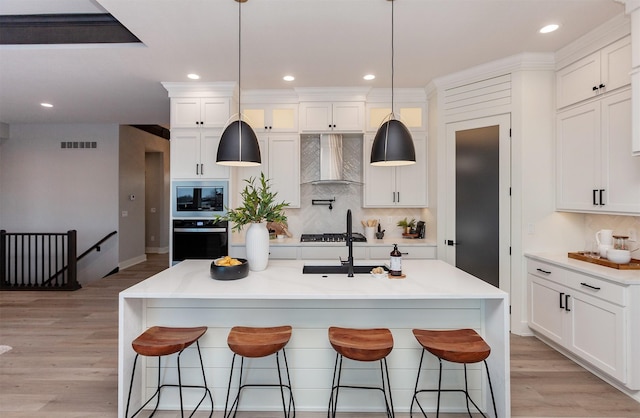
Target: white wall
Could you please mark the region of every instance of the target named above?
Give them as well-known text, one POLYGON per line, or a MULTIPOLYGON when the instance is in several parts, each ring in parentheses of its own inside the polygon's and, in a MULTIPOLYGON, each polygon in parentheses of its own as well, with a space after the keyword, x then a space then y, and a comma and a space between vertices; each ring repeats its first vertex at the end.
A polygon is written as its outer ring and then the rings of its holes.
MULTIPOLYGON (((75 228, 78 232, 78 255, 111 232, 118 230, 118 125, 62 124, 45 125, 10 125, 9 138, 0 144, 0 227, 10 232, 64 232, 75 228), (96 149, 61 149, 61 141, 96 142, 96 149)), ((93 252, 78 263, 78 278, 81 284, 102 277, 118 266, 118 234, 101 245, 101 252, 93 252)))
POLYGON ((124 268, 140 262, 146 260, 146 244, 145 237, 147 217, 160 217, 159 221, 165 229, 149 231, 157 238, 159 248, 168 247, 169 209, 169 141, 130 126, 121 126, 119 130, 119 183, 118 206, 120 243, 119 252, 119 266, 124 268), (156 209, 156 213, 152 214, 146 212, 146 186, 145 182, 146 152, 158 153, 163 155, 163 165, 165 176, 163 189, 154 194, 158 200, 153 205, 156 209), (134 195, 136 200, 130 200, 130 195, 134 195), (124 211, 128 216, 122 216, 124 211))

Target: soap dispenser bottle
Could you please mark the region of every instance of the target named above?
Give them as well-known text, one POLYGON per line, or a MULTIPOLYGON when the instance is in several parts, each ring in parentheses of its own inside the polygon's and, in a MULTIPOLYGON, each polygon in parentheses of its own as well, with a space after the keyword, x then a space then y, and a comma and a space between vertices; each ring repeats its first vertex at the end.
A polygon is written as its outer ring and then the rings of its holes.
POLYGON ((398 248, 396 243, 394 247, 390 254, 390 274, 393 276, 402 276, 402 262, 401 253, 398 248))

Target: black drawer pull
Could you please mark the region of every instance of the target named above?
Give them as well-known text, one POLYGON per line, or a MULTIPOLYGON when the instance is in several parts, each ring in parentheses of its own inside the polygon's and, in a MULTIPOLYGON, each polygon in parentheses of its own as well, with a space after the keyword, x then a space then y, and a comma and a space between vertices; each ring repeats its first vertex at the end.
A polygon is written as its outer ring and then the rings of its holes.
POLYGON ((565 295, 565 293, 559 293, 559 305, 560 309, 565 309, 565 306, 563 306, 563 299, 565 295))
POLYGON ((581 285, 594 290, 601 290, 601 288, 599 287, 593 286, 583 282, 580 283, 581 285))
POLYGON ((566 296, 565 294, 565 311, 569 312, 572 310, 570 309, 569 308, 569 302, 568 300, 570 296, 568 293, 566 296))
POLYGON ((540 268, 537 268, 537 271, 539 271, 545 274, 551 274, 551 272, 550 271, 546 271, 540 268))

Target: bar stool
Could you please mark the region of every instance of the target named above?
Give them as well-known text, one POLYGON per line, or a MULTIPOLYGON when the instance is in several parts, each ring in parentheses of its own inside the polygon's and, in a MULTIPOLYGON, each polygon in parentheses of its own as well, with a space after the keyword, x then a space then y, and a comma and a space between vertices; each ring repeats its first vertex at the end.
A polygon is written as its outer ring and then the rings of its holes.
POLYGON ((285 348, 290 339, 292 331, 292 326, 263 327, 265 328, 237 326, 231 329, 228 335, 227 342, 229 347, 234 353, 232 361, 225 407, 224 417, 228 418, 236 415, 239 404, 240 395, 243 389, 249 387, 280 387, 284 417, 295 417, 295 406, 291 387, 291 383, 286 355, 285 348), (245 358, 259 358, 268 356, 275 354, 278 377, 278 384, 242 384, 245 358), (240 375, 238 379, 238 393, 229 409, 229 400, 236 356, 241 356, 240 375), (283 385, 279 356, 281 350, 286 374, 287 382, 283 385), (285 387, 289 392, 289 402, 287 407, 284 391, 285 387))
POLYGON ((467 364, 484 362, 491 394, 495 416, 497 417, 497 410, 488 367, 486 360, 490 354, 491 348, 478 333, 471 329, 445 330, 429 330, 413 329, 414 336, 423 348, 418 371, 415 388, 410 410, 410 416, 413 417, 413 406, 415 401, 425 418, 427 416, 417 398, 418 394, 424 392, 438 392, 437 405, 437 417, 439 417, 441 392, 461 392, 465 394, 467 410, 470 416, 469 400, 484 418, 486 416, 469 396, 467 381, 467 364), (439 359, 439 374, 438 389, 425 389, 417 390, 425 351, 428 351, 439 359), (465 389, 442 389, 442 360, 463 364, 464 368, 465 384, 465 389))
POLYGON ((207 331, 207 327, 178 328, 155 326, 148 329, 132 342, 133 349, 136 353, 134 361, 130 386, 125 415, 127 418, 129 409, 137 359, 140 355, 158 358, 158 377, 157 390, 131 417, 135 417, 157 394, 156 406, 150 416, 154 416, 159 404, 161 389, 165 387, 175 387, 179 388, 181 417, 184 417, 182 388, 197 388, 205 390, 203 396, 190 416, 194 414, 208 395, 211 402, 211 411, 209 417, 213 416, 213 397, 207 386, 205 372, 198 340, 207 331), (180 364, 180 356, 187 347, 191 346, 195 341, 202 371, 203 385, 198 386, 182 384, 180 364), (177 353, 178 384, 161 384, 161 357, 177 353))
POLYGON ((330 327, 328 331, 329 341, 336 352, 336 356, 328 414, 331 418, 335 418, 338 400, 339 388, 366 389, 380 390, 383 394, 388 418, 394 418, 394 412, 388 371, 386 358, 392 350, 394 341, 390 330, 385 328, 365 329, 358 329, 334 327, 330 327), (365 362, 380 361, 382 387, 357 386, 340 385, 343 357, 353 360, 365 362))

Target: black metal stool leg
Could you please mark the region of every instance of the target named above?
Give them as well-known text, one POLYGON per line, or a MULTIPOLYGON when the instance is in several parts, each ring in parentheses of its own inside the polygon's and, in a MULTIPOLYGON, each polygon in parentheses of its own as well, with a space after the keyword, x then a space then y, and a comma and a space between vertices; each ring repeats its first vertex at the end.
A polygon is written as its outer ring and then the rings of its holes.
POLYGON ((496 418, 498 417, 496 404, 494 396, 494 394, 490 377, 490 375, 487 362, 484 359, 485 368, 487 373, 487 377, 489 385, 492 401, 494 412, 496 418))
POLYGON ((436 418, 439 418, 440 406, 441 394, 442 390, 441 386, 442 380, 442 370, 443 366, 442 363, 442 359, 438 358, 439 362, 439 377, 438 386, 437 407, 437 411, 436 418))
POLYGON ((342 356, 338 353, 336 353, 336 359, 334 367, 334 372, 333 376, 331 394, 329 404, 328 418, 335 418, 337 410, 337 406, 338 394, 340 385, 340 381, 342 366, 342 356))
POLYGON ((423 349, 421 355, 417 374, 415 387, 413 396, 410 408, 410 418, 413 418, 413 408, 414 402, 417 404, 424 417, 426 417, 426 414, 419 401, 417 395, 422 391, 418 389, 420 376, 424 357, 426 351, 427 350, 423 349))
POLYGON ((385 399, 385 405, 387 410, 387 414, 388 418, 393 418, 395 417, 392 397, 387 362, 385 357, 380 361, 381 365, 382 383, 383 391, 383 395, 385 399), (384 363, 384 373, 382 367, 382 363, 384 363), (386 388, 385 385, 385 374, 386 376, 386 388), (388 393, 388 400, 387 397, 387 391, 388 393))
POLYGON ((295 418, 295 403, 292 391, 292 387, 286 354, 286 352, 284 348, 282 350, 285 367, 287 378, 287 386, 289 390, 289 396, 290 394, 289 402, 289 406, 287 410, 287 415, 285 416, 289 417, 292 411, 293 413, 293 418, 295 418))

